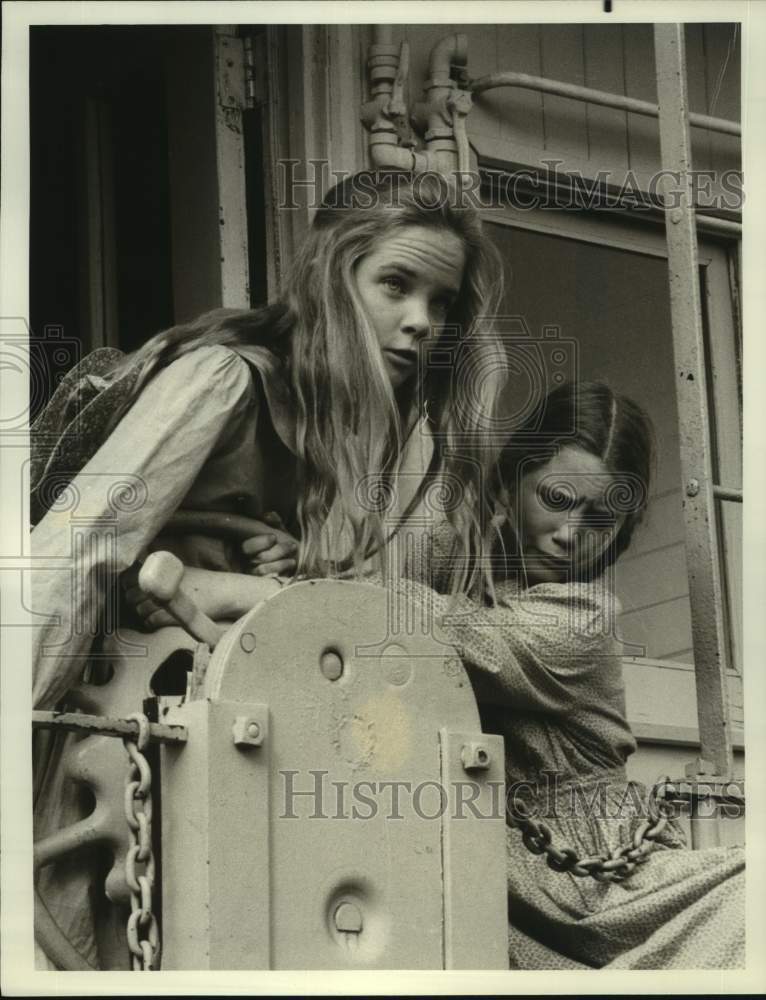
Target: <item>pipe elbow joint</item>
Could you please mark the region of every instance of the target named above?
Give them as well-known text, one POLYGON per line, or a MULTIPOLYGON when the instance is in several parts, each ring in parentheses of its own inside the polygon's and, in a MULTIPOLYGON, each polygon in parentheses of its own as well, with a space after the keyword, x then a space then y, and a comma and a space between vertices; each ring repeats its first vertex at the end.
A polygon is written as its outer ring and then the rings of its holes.
POLYGON ((426 158, 408 148, 396 145, 388 141, 376 141, 374 136, 370 143, 370 156, 373 167, 385 170, 396 170, 418 172, 417 161, 426 158))
POLYGON ((468 41, 466 33, 457 33, 444 37, 432 48, 429 60, 429 70, 431 78, 437 85, 450 86, 451 67, 455 66, 464 71, 467 65, 468 49, 468 41))

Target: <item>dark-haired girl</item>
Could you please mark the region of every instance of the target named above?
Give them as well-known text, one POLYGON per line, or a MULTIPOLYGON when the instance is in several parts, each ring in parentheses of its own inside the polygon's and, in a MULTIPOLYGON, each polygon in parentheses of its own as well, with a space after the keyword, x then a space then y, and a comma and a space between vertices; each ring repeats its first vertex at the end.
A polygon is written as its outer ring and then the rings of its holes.
MULTIPOLYGON (((508 828, 509 957, 512 969, 740 967, 744 965, 744 849, 737 848, 685 849, 683 834, 673 819, 664 825, 644 861, 622 882, 609 875, 601 881, 586 873, 599 858, 608 858, 655 825, 656 816, 648 811, 646 789, 626 777, 625 762, 637 747, 626 719, 623 678, 616 627, 618 605, 612 593, 611 566, 627 546, 647 504, 652 463, 652 431, 647 417, 636 404, 599 383, 580 383, 557 388, 520 427, 504 451, 500 467, 509 502, 504 553, 495 552, 495 602, 480 604, 464 596, 451 599, 422 589, 422 581, 398 584, 410 601, 432 601, 447 640, 456 645, 473 683, 485 730, 504 735, 509 806, 517 821, 525 811, 549 826, 555 848, 575 852, 580 875, 554 870, 525 846, 520 828, 508 828)), ((458 560, 451 528, 435 532, 429 584, 437 591, 446 591, 458 560)), ((527 827, 527 839, 535 848, 535 831, 527 827)))

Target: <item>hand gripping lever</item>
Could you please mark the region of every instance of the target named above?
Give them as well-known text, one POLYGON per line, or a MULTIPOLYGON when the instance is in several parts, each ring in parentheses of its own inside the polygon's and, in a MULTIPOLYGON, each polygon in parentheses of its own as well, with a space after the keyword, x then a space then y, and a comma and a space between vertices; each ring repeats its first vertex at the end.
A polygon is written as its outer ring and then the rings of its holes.
POLYGON ((198 641, 207 644, 212 651, 225 631, 198 608, 181 586, 185 567, 176 556, 166 551, 151 552, 144 562, 139 573, 138 580, 140 588, 159 604, 190 634, 198 641))

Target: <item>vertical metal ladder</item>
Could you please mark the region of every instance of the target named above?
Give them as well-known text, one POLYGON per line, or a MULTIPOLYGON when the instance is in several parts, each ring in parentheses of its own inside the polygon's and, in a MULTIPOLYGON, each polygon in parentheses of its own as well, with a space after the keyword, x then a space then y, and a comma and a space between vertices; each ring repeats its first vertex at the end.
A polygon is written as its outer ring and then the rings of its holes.
MULTIPOLYGON (((697 236, 691 176, 692 162, 683 24, 656 24, 654 30, 662 167, 677 174, 676 197, 665 209, 672 322, 683 485, 686 546, 689 581, 700 748, 700 758, 687 768, 687 778, 729 778, 732 770, 732 744, 726 673, 728 662, 716 501, 742 502, 742 491, 714 483, 711 449, 711 434, 699 274, 697 236)), ((717 841, 717 824, 701 823, 697 811, 699 800, 691 799, 692 841, 695 848, 717 841)))

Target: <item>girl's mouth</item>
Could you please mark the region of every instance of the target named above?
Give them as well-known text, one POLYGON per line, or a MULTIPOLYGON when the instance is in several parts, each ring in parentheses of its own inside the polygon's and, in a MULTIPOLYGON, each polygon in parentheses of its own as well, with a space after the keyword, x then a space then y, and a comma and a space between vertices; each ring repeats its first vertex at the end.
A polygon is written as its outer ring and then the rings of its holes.
POLYGON ((400 370, 410 370, 415 367, 418 357, 415 351, 404 349, 385 348, 383 353, 393 366, 400 370))
POLYGON ((570 564, 571 560, 568 556, 555 556, 533 547, 527 547, 525 554, 532 557, 536 561, 542 562, 562 568, 570 564))

